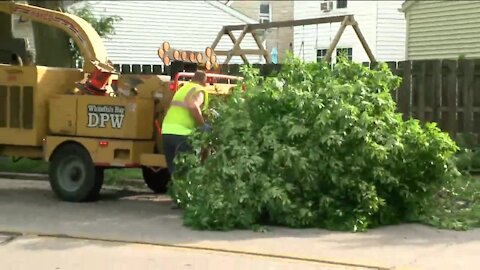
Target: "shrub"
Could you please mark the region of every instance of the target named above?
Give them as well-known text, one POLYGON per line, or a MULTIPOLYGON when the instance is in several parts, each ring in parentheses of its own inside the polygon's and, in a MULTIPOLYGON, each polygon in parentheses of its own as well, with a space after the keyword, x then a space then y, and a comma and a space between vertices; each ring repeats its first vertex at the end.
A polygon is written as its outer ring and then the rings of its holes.
POLYGON ((332 69, 325 63, 304 63, 290 56, 277 76, 264 79, 258 76, 258 71, 249 67, 243 67, 247 92, 236 91, 224 101, 215 103, 216 113, 209 118, 214 129, 208 133, 197 132, 190 138, 197 153, 177 157, 177 170, 169 192, 179 206, 185 208, 184 219, 186 225, 199 229, 227 230, 237 228, 254 228, 261 224, 282 225, 293 227, 321 227, 330 229, 361 231, 373 226, 401 222, 422 214, 425 200, 440 190, 445 183, 454 179, 458 172, 450 160, 458 148, 455 143, 432 123, 421 126, 417 120, 403 121, 391 96, 391 91, 399 86, 401 80, 392 74, 385 64, 374 70, 342 59, 332 69), (198 157, 202 147, 209 150, 209 157, 202 161, 198 157))

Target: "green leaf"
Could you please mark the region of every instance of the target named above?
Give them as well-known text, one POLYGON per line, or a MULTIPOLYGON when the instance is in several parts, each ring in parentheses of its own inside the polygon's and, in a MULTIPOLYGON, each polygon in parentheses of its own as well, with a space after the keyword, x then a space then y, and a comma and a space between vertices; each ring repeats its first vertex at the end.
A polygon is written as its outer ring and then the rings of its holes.
MULTIPOLYGON (((212 119, 213 131, 209 133, 195 132, 190 139, 197 152, 176 160, 177 170, 169 192, 174 200, 181 203, 185 210, 185 224, 196 228, 214 230, 227 230, 241 228, 253 229, 272 224, 293 227, 322 227, 327 229, 360 232, 376 226, 416 220, 442 227, 461 228, 474 223, 472 218, 453 216, 453 213, 472 213, 464 209, 457 211, 460 206, 441 199, 437 194, 446 194, 453 199, 472 189, 449 188, 461 175, 457 169, 454 158, 458 148, 452 139, 433 124, 422 124, 417 120, 404 121, 396 109, 391 92, 400 86, 400 80, 383 64, 374 70, 342 58, 331 70, 327 63, 305 63, 291 56, 284 63, 281 71, 269 78, 260 78, 258 70, 246 65, 242 68, 248 92, 234 91, 230 98, 212 97, 211 103, 217 113, 212 119), (207 160, 200 162, 197 153, 209 144, 214 150, 207 160)), ((478 200, 462 198, 461 202, 468 202, 468 209, 477 209, 478 200)), ((463 171, 469 161, 464 158, 463 171)))

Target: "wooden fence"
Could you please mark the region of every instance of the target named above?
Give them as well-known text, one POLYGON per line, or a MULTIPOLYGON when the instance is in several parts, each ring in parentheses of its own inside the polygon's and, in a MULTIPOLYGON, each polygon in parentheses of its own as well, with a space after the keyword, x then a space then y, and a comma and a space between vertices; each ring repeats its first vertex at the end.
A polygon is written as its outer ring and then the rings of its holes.
MULTIPOLYGON (((117 64, 113 66, 123 74, 147 74, 168 75, 173 76, 176 72, 185 71, 195 71, 197 67, 195 64, 181 63, 175 64, 175 63, 169 66, 157 65, 143 65, 135 64, 131 65, 123 64, 117 64)), ((261 70, 261 76, 267 76, 273 72, 280 70, 282 64, 253 64, 253 66, 261 70)), ((222 74, 237 75, 241 75, 240 64, 229 64, 227 65, 220 65, 220 71, 222 74)))
POLYGON ((394 74, 402 78, 402 85, 391 93, 397 103, 398 111, 404 115, 404 119, 412 117, 423 122, 436 122, 441 129, 447 132, 456 140, 471 146, 479 143, 478 139, 480 132, 480 60, 424 60, 416 61, 391 62, 387 63, 394 74))
MULTIPOLYGON (((402 78, 402 85, 391 93, 397 103, 398 111, 404 115, 404 119, 411 117, 418 119, 422 122, 436 122, 441 129, 447 132, 456 140, 467 138, 469 146, 479 144, 480 126, 480 60, 423 60, 419 61, 386 62, 393 73, 402 78)), ((146 65, 120 65, 116 67, 123 73, 150 74, 162 74, 173 75, 179 71, 190 71, 195 70, 195 66, 171 66, 163 70, 161 65, 150 66, 146 65)), ((266 65, 255 65, 263 76, 267 76, 273 72, 280 69, 282 65, 268 64, 266 65)), ((240 64, 230 64, 220 67, 223 74, 240 75, 240 64)), ((376 64, 362 63, 373 68, 376 64)))

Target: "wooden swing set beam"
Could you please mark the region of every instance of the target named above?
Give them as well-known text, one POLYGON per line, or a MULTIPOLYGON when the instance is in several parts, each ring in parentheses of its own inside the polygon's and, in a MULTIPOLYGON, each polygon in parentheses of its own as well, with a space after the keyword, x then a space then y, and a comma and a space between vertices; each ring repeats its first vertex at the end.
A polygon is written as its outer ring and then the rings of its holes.
POLYGON ((246 55, 263 55, 267 63, 271 64, 272 62, 270 53, 265 49, 255 30, 275 28, 291 27, 317 24, 342 22, 341 23, 340 27, 327 52, 325 60, 330 63, 333 51, 337 45, 343 33, 347 26, 352 26, 371 62, 376 62, 375 58, 365 38, 359 28, 358 24, 353 15, 344 15, 340 16, 337 16, 297 20, 281 21, 264 23, 237 25, 231 25, 223 26, 219 32, 211 47, 214 50, 224 35, 228 35, 233 43, 233 49, 228 51, 215 51, 216 55, 226 55, 227 57, 223 64, 227 64, 233 56, 241 56, 241 57, 245 64, 249 64, 246 55), (260 50, 245 49, 241 49, 240 45, 242 41, 249 32, 254 39, 259 49, 260 50), (232 32, 242 30, 242 31, 238 39, 235 38, 232 32))
MULTIPOLYGON (((307 25, 327 23, 341 22, 347 17, 353 15, 343 15, 341 16, 336 16, 317 18, 297 20, 280 21, 274 22, 263 23, 251 24, 245 24, 252 30, 276 28, 291 27, 307 25)), ((225 30, 235 31, 242 30, 245 25, 228 25, 224 26, 225 30)))

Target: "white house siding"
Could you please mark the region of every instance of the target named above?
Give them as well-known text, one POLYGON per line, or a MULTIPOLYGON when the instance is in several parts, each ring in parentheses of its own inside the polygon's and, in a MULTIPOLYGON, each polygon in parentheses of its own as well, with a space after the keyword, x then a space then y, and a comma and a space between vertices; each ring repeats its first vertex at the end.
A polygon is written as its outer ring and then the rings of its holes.
MULTIPOLYGON (((211 46, 223 25, 253 23, 257 21, 241 19, 232 11, 227 12, 207 1, 89 1, 92 6, 94 15, 116 15, 121 17, 122 21, 115 23, 115 35, 104 40, 107 51, 111 60, 116 64, 162 64, 157 54, 157 50, 164 41, 169 41, 172 47, 187 50, 204 51, 207 46, 211 46)), ((232 50, 233 44, 226 35, 217 46, 216 50, 232 50)), ((254 49, 256 45, 252 37, 247 36, 241 44, 242 48, 254 49)), ((241 57, 234 57, 230 63, 241 63, 241 57)), ((249 57, 250 62, 258 62, 259 56, 249 57)), ((218 59, 220 63, 225 59, 219 55, 218 59)))
MULTIPOLYGON (((295 20, 343 15, 354 15, 355 19, 359 23, 359 27, 369 46, 376 58, 381 61, 398 61, 404 59, 405 25, 405 20, 397 20, 403 15, 398 10, 396 15, 394 10, 400 8, 403 1, 352 1, 348 0, 347 8, 339 9, 335 9, 336 1, 334 1, 334 9, 329 12, 325 12, 321 11, 320 6, 321 1, 294 1, 294 16, 295 20)), ((303 53, 300 48, 303 39, 305 52, 304 57, 305 61, 316 61, 316 55, 317 49, 328 49, 331 43, 339 29, 340 23, 327 23, 318 25, 318 38, 316 25, 299 26, 294 28, 294 54, 303 58, 303 53)), ((368 62, 369 58, 354 31, 352 27, 348 26, 344 32, 336 48, 352 48, 352 55, 353 61, 360 62, 368 62)), ((332 60, 335 61, 336 49, 332 56, 332 60)))
POLYGON ((412 1, 411 6, 405 10, 407 18, 407 29, 408 33, 407 40, 407 56, 409 60, 424 59, 455 59, 463 55, 467 58, 480 58, 480 33, 479 29, 480 21, 480 1, 412 1))
POLYGON ((31 51, 33 55, 31 56, 35 57, 35 48, 34 37, 32 29, 32 22, 29 20, 22 22, 19 21, 20 17, 16 15, 12 15, 12 33, 15 38, 24 38, 27 42, 27 48, 31 51))
MULTIPOLYGON (((20 16, 16 15, 12 15, 12 31, 13 37, 18 38, 22 38, 26 40, 27 44, 27 48, 32 54, 33 60, 35 59, 36 55, 36 49, 34 40, 34 36, 32 22, 31 20, 26 20, 24 21, 20 20, 20 16)), ((27 4, 27 1, 17 1, 18 3, 23 4, 27 4)))
POLYGON ((377 4, 377 40, 376 46, 377 50, 375 55, 378 61, 398 61, 405 60, 406 24, 403 12, 399 11, 403 1, 378 1, 377 4))

